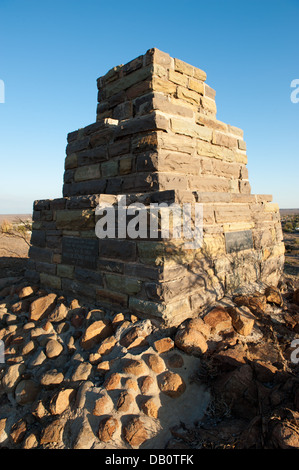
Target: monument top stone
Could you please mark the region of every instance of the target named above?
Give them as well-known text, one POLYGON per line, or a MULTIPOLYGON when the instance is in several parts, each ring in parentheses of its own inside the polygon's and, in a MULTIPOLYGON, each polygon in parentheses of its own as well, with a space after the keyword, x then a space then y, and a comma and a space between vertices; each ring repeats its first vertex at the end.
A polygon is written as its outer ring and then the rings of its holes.
POLYGON ((66 152, 63 193, 61 199, 34 201, 32 245, 27 276, 47 286, 73 295, 86 297, 104 306, 127 309, 141 317, 151 317, 169 324, 178 324, 186 318, 197 315, 213 301, 257 281, 277 284, 282 270, 284 249, 278 206, 271 203, 271 195, 252 195, 248 176, 246 148, 241 129, 218 120, 216 114, 215 91, 206 83, 206 72, 156 49, 150 50, 126 64, 115 67, 97 80, 98 98, 96 122, 68 134, 66 152), (203 207, 203 246, 197 250, 184 250, 177 240, 129 239, 97 239, 95 232, 95 211, 97 204, 106 198, 114 198, 119 195, 126 195, 128 201, 142 202, 148 205, 152 202, 201 203, 203 207))

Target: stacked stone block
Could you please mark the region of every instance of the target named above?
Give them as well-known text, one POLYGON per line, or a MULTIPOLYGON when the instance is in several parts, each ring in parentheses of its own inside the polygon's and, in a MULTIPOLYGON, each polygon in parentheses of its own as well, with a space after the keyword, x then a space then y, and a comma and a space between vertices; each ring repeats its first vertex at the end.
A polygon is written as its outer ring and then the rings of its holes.
POLYGON ((27 275, 46 286, 85 297, 101 304, 116 305, 142 316, 159 319, 171 324, 179 324, 183 319, 196 315, 211 302, 256 281, 278 284, 284 260, 284 250, 278 205, 271 203, 271 196, 251 194, 247 168, 246 146, 242 130, 216 120, 215 91, 206 84, 206 75, 203 71, 170 56, 156 49, 152 49, 125 65, 115 67, 97 81, 98 91, 97 119, 95 123, 69 134, 66 151, 63 198, 34 202, 32 245, 27 275), (183 240, 165 239, 112 239, 98 240, 95 234, 95 207, 107 197, 114 197, 125 193, 129 201, 141 202, 148 206, 153 202, 203 203, 204 241, 201 249, 187 250, 183 248, 183 240))

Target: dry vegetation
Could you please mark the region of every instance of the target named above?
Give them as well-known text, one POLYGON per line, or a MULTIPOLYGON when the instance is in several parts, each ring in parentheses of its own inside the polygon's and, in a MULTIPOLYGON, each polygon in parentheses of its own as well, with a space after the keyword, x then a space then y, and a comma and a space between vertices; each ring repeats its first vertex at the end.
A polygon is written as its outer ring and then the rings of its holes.
POLYGON ((25 264, 28 256, 28 252, 30 244, 31 226, 31 215, 5 215, 0 217, 0 278, 17 276, 23 273, 25 268, 25 264))

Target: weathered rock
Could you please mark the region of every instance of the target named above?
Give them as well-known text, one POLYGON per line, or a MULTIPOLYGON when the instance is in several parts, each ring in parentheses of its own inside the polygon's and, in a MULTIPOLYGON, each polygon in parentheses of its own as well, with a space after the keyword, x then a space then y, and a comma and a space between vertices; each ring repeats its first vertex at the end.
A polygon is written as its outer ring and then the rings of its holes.
POLYGON ((36 383, 32 380, 22 380, 17 386, 15 390, 15 397, 16 401, 19 405, 23 405, 34 402, 37 396, 39 389, 38 384, 36 383))
POLYGON ((184 361, 181 355, 176 353, 175 353, 168 357, 167 361, 168 367, 173 368, 179 368, 183 367, 184 363, 184 361))
POLYGON ((199 331, 182 328, 177 331, 175 338, 175 345, 180 349, 187 353, 195 356, 199 356, 206 352, 208 348, 208 346, 204 337, 199 331))
POLYGON ((150 376, 147 376, 143 378, 142 383, 140 387, 141 393, 145 395, 149 394, 155 387, 156 383, 154 379, 150 376))
POLYGON ((85 350, 90 349, 103 340, 108 337, 112 335, 113 332, 111 324, 108 320, 104 319, 103 320, 99 320, 92 323, 86 330, 83 336, 81 341, 81 345, 85 350))
POLYGON ((102 396, 96 400, 94 408, 92 413, 96 416, 101 416, 105 414, 110 413, 113 407, 113 403, 109 396, 104 395, 102 396))
POLYGON ((18 291, 18 295, 20 299, 24 299, 24 298, 28 297, 36 292, 37 288, 35 287, 29 286, 27 286, 22 288, 18 291))
POLYGON ((137 392, 138 390, 138 385, 136 380, 129 378, 125 381, 125 386, 128 390, 132 390, 137 392))
POLYGON ((226 330, 230 328, 231 328, 232 324, 231 318, 227 311, 222 307, 218 306, 211 310, 204 318, 204 323, 208 325, 211 329, 212 334, 213 333, 218 333, 226 330))
POLYGON ((88 419, 85 418, 79 431, 76 438, 75 442, 73 446, 73 449, 90 449, 92 446, 95 440, 95 436, 89 423, 88 419))
POLYGON ((165 338, 163 338, 154 342, 154 347, 157 352, 161 354, 161 353, 166 352, 174 348, 174 342, 171 338, 167 337, 165 338))
POLYGON ((32 413, 36 418, 41 419, 49 415, 49 414, 45 407, 44 406, 43 402, 40 399, 33 407, 32 409, 32 413))
POLYGON ((77 312, 72 313, 71 320, 70 319, 72 326, 73 326, 77 329, 81 327, 83 325, 85 318, 84 312, 85 311, 81 310, 77 312))
POLYGON ((271 435, 272 440, 278 448, 285 449, 299 449, 299 432, 297 427, 297 429, 293 426, 285 422, 280 423, 276 424, 272 432, 272 437, 271 435))
POLYGON ((4 391, 8 392, 12 392, 21 378, 22 373, 25 371, 25 366, 22 362, 21 364, 16 364, 9 366, 4 375, 2 378, 2 386, 4 391))
POLYGON ((254 387, 253 380, 253 372, 251 367, 247 364, 241 366, 233 371, 223 375, 218 378, 215 385, 215 390, 223 396, 224 400, 227 400, 227 403, 240 402, 244 395, 246 393, 249 398, 251 392, 255 394, 255 387, 254 390, 251 388, 254 387))
POLYGON ((165 369, 165 364, 163 360, 159 355, 155 354, 150 354, 147 358, 147 363, 151 370, 158 374, 164 371, 165 369))
POLYGON ((124 426, 123 431, 123 435, 125 440, 133 447, 137 447, 141 445, 147 440, 148 436, 147 432, 140 418, 136 418, 131 419, 128 424, 124 426))
POLYGON ((298 289, 294 292, 293 297, 293 302, 297 305, 299 305, 299 289, 298 289))
POLYGON ((268 286, 265 291, 266 301, 270 303, 273 303, 279 306, 282 306, 283 304, 283 300, 279 289, 275 287, 271 286, 268 286))
POLYGON ((133 360, 128 360, 124 363, 123 370, 124 373, 131 374, 137 376, 139 376, 145 374, 147 371, 146 365, 145 365, 144 361, 140 360, 136 360, 132 359, 133 360))
POLYGON ((32 433, 28 436, 27 436, 25 440, 24 439, 23 449, 33 449, 37 447, 38 446, 38 442, 37 437, 34 433, 32 433))
POLYGON ((201 318, 194 318, 189 321, 187 325, 187 328, 192 330, 193 329, 200 332, 206 339, 209 338, 211 332, 211 328, 209 324, 204 322, 201 318))
POLYGON ((254 362, 254 369, 256 374, 256 378, 261 382, 265 383, 273 381, 275 375, 278 370, 273 364, 261 361, 258 361, 254 362))
POLYGON ((2 435, 2 434, 5 430, 7 421, 7 418, 4 418, 0 419, 0 439, 2 435))
POLYGON ((140 328, 138 327, 134 327, 120 340, 120 344, 128 349, 131 349, 138 346, 143 346, 141 345, 147 344, 145 337, 146 337, 146 332, 140 328))
POLYGON ((106 338, 101 344, 97 352, 99 353, 97 354, 103 355, 101 356, 111 353, 114 347, 117 342, 116 338, 113 336, 109 336, 111 337, 106 338))
POLYGON ((154 400, 155 399, 150 398, 142 404, 141 408, 144 413, 148 416, 153 418, 156 419, 158 418, 158 408, 154 400))
POLYGON ((79 308, 80 308, 80 304, 78 300, 77 299, 73 299, 70 303, 70 309, 73 310, 79 308))
POLYGON ((159 379, 158 384, 161 391, 165 394, 172 398, 176 398, 180 396, 185 392, 186 386, 184 381, 180 375, 176 373, 174 373, 170 371, 167 371, 159 377, 159 379))
POLYGON ((265 313, 267 306, 266 296, 259 293, 256 294, 252 296, 238 296, 234 298, 234 302, 239 306, 245 306, 249 308, 253 313, 265 313))
POLYGON ((68 310, 66 306, 62 303, 58 305, 57 305, 48 317, 48 321, 56 323, 62 321, 66 319, 68 314, 68 310))
POLYGON ((34 367, 39 366, 46 360, 46 356, 43 351, 40 351, 37 355, 33 357, 33 358, 29 364, 30 367, 34 367))
POLYGON ((61 343, 56 340, 52 340, 49 340, 46 345, 46 353, 47 357, 51 359, 54 358, 58 357, 62 352, 63 351, 63 347, 61 343))
POLYGON ((247 356, 245 347, 241 343, 223 350, 218 353, 213 354, 213 359, 219 364, 221 364, 221 370, 226 371, 224 370, 235 368, 241 365, 246 363, 246 358, 247 356))
POLYGON ((30 321, 37 321, 45 317, 51 313, 55 307, 57 296, 56 294, 49 294, 43 297, 40 297, 33 301, 30 306, 30 321))
POLYGON ((53 370, 48 371, 44 374, 43 375, 41 379, 41 385, 46 386, 58 385, 59 384, 63 382, 64 378, 64 377, 63 373, 59 372, 55 369, 51 369, 53 370))
POLYGON ((23 313, 28 312, 30 304, 30 302, 29 301, 25 299, 26 300, 21 300, 11 305, 10 310, 13 314, 19 314, 23 313))
POLYGON ((126 391, 122 391, 118 399, 116 407, 118 411, 123 412, 128 412, 133 404, 134 402, 134 397, 130 393, 126 391))
POLYGON ((83 380, 84 381, 88 379, 90 375, 92 370, 92 366, 90 363, 86 362, 79 364, 72 376, 72 381, 79 381, 83 380))
POLYGON ((104 418, 101 422, 99 428, 99 439, 104 442, 108 442, 111 440, 119 425, 117 420, 116 419, 112 417, 107 417, 109 418, 104 418))
POLYGON ((117 373, 112 373, 106 380, 103 385, 106 390, 114 390, 118 388, 120 384, 121 377, 119 373, 115 372, 117 373))
POLYGON ((111 368, 111 361, 102 361, 97 364, 97 373, 98 373, 102 375, 106 374, 111 368))
POLYGON ((94 386, 93 382, 89 381, 86 381, 82 382, 77 392, 76 399, 76 407, 79 409, 83 409, 85 405, 86 399, 86 395, 89 390, 94 386))
POLYGON ((11 439, 14 444, 19 444, 23 439, 26 433, 27 427, 26 421, 22 419, 21 418, 18 422, 13 425, 11 429, 10 436, 11 439))
POLYGON ((60 391, 52 397, 50 404, 50 410, 51 414, 55 415, 59 415, 69 408, 71 402, 75 395, 75 390, 73 389, 66 389, 60 391))
POLYGON ((49 424, 44 428, 43 428, 41 436, 40 443, 42 445, 61 442, 64 428, 65 422, 58 418, 49 424))
POLYGON ((116 330, 122 323, 125 319, 123 313, 119 313, 115 315, 112 320, 112 324, 113 330, 116 330))
POLYGON ((25 356, 34 352, 35 348, 35 344, 33 340, 30 340, 28 343, 23 346, 21 353, 22 356, 25 356))
POLYGON ((252 318, 252 316, 251 312, 247 307, 243 306, 242 308, 228 307, 227 310, 232 319, 232 324, 235 330, 240 334, 244 336, 247 336, 251 334, 254 324, 254 318, 252 318))

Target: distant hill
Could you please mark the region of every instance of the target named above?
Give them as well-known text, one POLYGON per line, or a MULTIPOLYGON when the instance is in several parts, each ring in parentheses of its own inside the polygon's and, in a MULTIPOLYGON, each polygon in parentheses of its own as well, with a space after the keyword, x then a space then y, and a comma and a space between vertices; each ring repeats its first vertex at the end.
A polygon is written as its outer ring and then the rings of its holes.
POLYGON ((299 215, 299 208, 297 209, 280 209, 280 212, 282 216, 292 216, 299 215))
POLYGON ((32 219, 32 214, 0 214, 0 225, 4 220, 10 222, 16 221, 16 220, 20 219, 25 220, 32 219))

